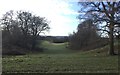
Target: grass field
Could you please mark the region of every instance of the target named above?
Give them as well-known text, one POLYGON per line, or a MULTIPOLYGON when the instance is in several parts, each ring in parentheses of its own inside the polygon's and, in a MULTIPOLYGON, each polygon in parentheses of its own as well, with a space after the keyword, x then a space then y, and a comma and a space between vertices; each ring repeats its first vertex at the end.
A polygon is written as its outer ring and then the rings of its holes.
POLYGON ((42 43, 42 47, 46 48, 44 49, 46 50, 42 53, 31 53, 26 55, 14 56, 7 56, 3 57, 2 61, 3 65, 3 72, 10 73, 15 72, 19 72, 29 73, 27 72, 34 73, 67 73, 117 73, 118 71, 118 55, 114 56, 109 56, 107 53, 108 48, 107 46, 99 49, 88 51, 80 51, 70 50, 67 48, 66 47, 67 43, 55 44, 57 43, 52 43, 45 41, 42 43))

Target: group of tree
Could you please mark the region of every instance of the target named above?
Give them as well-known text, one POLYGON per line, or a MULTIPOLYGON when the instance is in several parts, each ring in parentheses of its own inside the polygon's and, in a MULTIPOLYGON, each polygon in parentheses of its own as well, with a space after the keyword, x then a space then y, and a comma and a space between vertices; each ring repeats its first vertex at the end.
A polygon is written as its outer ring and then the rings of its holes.
POLYGON ((69 38, 70 43, 69 44, 70 48, 74 49, 85 50, 95 49, 96 48, 101 47, 107 44, 107 39, 105 38, 101 38, 98 32, 97 33, 97 28, 95 24, 94 24, 92 19, 87 19, 89 20, 86 20, 79 24, 77 28, 77 32, 72 32, 74 33, 70 35, 69 38))
POLYGON ((17 11, 15 14, 12 10, 8 12, 5 13, 7 14, 4 14, 0 22, 2 27, 2 37, 3 51, 6 48, 10 49, 12 47, 18 47, 26 49, 32 50, 36 49, 37 40, 39 36, 40 33, 43 33, 51 28, 49 27, 48 22, 44 17, 37 16, 32 14, 32 13, 24 11, 17 11))
MULTIPOLYGON (((116 38, 116 36, 119 40, 120 36, 120 29, 119 31, 120 27, 120 1, 116 2, 109 2, 105 1, 107 2, 79 2, 80 8, 80 15, 77 17, 81 20, 84 20, 84 22, 82 22, 78 27, 78 29, 79 27, 78 32, 77 32, 72 35, 72 38, 76 38, 76 40, 73 40, 79 43, 80 42, 82 42, 83 41, 83 43, 81 43, 78 45, 85 44, 87 43, 85 42, 86 40, 89 40, 91 38, 90 35, 94 37, 92 37, 93 41, 96 37, 97 38, 96 32, 94 31, 98 31, 101 32, 102 30, 103 35, 107 35, 109 39, 109 43, 110 47, 109 53, 110 55, 114 55, 115 54, 114 51, 114 38, 116 38), (88 27, 87 29, 83 29, 83 26, 82 27, 83 23, 85 25, 84 27, 86 27, 87 24, 89 25, 90 25, 91 28, 88 27), (86 24, 85 22, 87 22, 90 18, 93 22, 93 24, 90 23, 89 22, 86 24), (94 23, 94 25, 95 25, 97 26, 93 28, 98 28, 94 30, 95 29, 91 29, 94 23), (95 35, 91 35, 92 32, 95 35), (87 38, 85 40, 85 41, 83 40, 84 38, 87 38), (83 38, 83 39, 81 39, 79 38, 83 38), (79 40, 79 42, 78 41, 79 40)), ((72 42, 71 44, 73 44, 72 42)), ((80 47, 81 49, 81 46, 80 47)))

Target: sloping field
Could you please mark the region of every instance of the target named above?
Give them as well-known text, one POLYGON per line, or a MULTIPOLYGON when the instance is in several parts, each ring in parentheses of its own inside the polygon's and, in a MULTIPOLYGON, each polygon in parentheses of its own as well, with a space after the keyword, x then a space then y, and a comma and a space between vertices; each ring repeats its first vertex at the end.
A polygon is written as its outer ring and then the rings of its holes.
POLYGON ((88 51, 78 51, 70 50, 67 48, 66 47, 67 43, 55 44, 57 43, 51 43, 47 41, 44 41, 41 46, 45 48, 46 50, 42 53, 36 53, 18 56, 7 56, 3 57, 3 72, 8 73, 15 73, 13 72, 22 73, 20 72, 25 73, 117 73, 118 71, 118 55, 114 56, 110 56, 107 54, 108 48, 107 46, 99 49, 88 51))

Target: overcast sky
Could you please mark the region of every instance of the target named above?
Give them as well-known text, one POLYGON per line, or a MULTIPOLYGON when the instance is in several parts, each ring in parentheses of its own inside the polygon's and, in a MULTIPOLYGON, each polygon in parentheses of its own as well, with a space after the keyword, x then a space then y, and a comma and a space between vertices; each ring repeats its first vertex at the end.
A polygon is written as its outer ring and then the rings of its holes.
POLYGON ((76 18, 78 15, 78 10, 79 8, 77 2, 79 0, 0 0, 0 19, 4 13, 10 10, 18 11, 19 10, 23 10, 31 12, 36 15, 38 16, 45 17, 46 17, 48 21, 52 21, 50 23, 50 28, 51 26, 50 32, 46 33, 46 35, 62 36, 67 35, 70 33, 71 33, 76 30, 78 23, 79 23, 77 18, 76 18))

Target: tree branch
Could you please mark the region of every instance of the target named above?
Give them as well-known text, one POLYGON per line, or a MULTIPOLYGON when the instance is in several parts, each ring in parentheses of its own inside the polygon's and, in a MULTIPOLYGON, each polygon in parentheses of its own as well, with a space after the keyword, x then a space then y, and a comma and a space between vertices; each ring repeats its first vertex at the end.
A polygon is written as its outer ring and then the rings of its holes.
POLYGON ((102 3, 102 7, 103 5, 104 12, 109 19, 111 19, 111 18, 108 13, 106 8, 103 2, 102 3))

